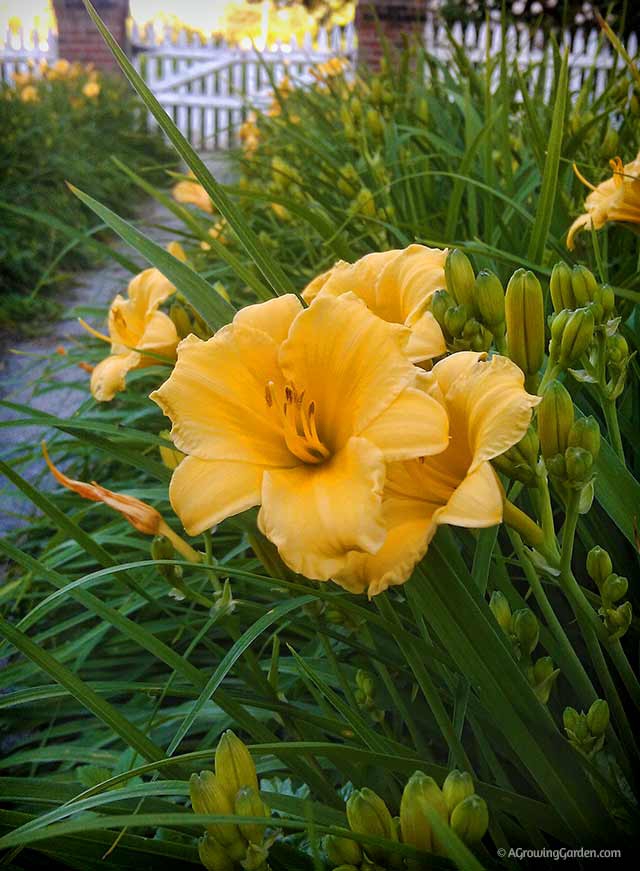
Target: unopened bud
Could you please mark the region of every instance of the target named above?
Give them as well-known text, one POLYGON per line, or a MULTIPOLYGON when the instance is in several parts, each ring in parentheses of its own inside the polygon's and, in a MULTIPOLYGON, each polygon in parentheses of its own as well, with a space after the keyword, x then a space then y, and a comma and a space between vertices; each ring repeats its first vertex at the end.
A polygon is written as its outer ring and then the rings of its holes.
POLYGON ((511 632, 512 624, 512 612, 506 597, 500 590, 496 590, 492 593, 489 606, 496 620, 503 631, 508 634, 511 632))
POLYGON ((564 454, 568 444, 568 435, 574 421, 574 412, 573 403, 569 394, 562 384, 557 381, 553 381, 545 388, 537 413, 538 432, 542 454, 545 459, 551 458, 558 454, 564 454))
MULTIPOLYGON (((233 804, 222 787, 217 776, 213 772, 205 770, 198 775, 192 773, 189 784, 192 806, 195 813, 229 816, 233 814, 233 804)), ((227 848, 239 841, 239 832, 237 826, 231 823, 218 823, 207 826, 207 830, 217 842, 227 848)))
POLYGON ((512 631, 517 640, 522 657, 528 658, 537 645, 539 638, 539 623, 534 613, 527 608, 514 611, 512 621, 512 631))
POLYGON ((417 770, 407 782, 402 795, 400 809, 400 823, 403 842, 421 850, 430 851, 433 843, 433 838, 428 814, 425 808, 429 807, 439 814, 445 823, 448 822, 449 812, 446 801, 442 792, 433 778, 417 770))
POLYGON ((614 365, 619 365, 623 363, 627 357, 629 352, 628 344, 625 338, 619 333, 607 338, 606 348, 607 354, 607 362, 614 365))
POLYGON ((465 799, 455 807, 451 815, 450 824, 454 832, 464 841, 469 844, 478 843, 484 836, 487 830, 489 822, 488 808, 485 801, 479 796, 474 794, 465 799))
POLYGON ((628 601, 616 608, 607 610, 604 616, 604 622, 611 641, 618 640, 624 636, 630 627, 632 619, 632 604, 628 601))
POLYGON ((545 343, 544 305, 542 289, 538 280, 532 272, 520 268, 513 275, 507 286, 505 304, 508 355, 528 376, 538 372, 544 359, 545 343))
POLYGON ((540 445, 537 433, 531 424, 520 442, 492 461, 494 466, 501 472, 511 478, 533 487, 537 482, 536 469, 540 445))
POLYGON ((470 261, 460 249, 452 249, 449 253, 445 262, 445 279, 448 292, 453 296, 458 303, 468 307, 472 312, 474 304, 474 293, 475 275, 470 261))
POLYGON ((584 306, 595 299, 598 289, 597 282, 592 272, 582 265, 578 265, 573 268, 571 276, 572 288, 576 303, 578 307, 584 306))
POLYGON ((449 813, 462 801, 474 793, 474 785, 472 777, 468 772, 464 772, 454 769, 447 776, 443 784, 442 791, 449 813))
POLYGON ((444 318, 445 327, 450 334, 455 337, 460 336, 470 315, 469 309, 464 304, 459 304, 448 309, 444 318))
MULTIPOLYGON (((388 839, 393 839, 394 829, 391 815, 384 801, 373 791, 366 787, 353 793, 347 801, 346 809, 347 817, 351 830, 357 833, 367 834, 388 839)), ((379 847, 367 847, 367 853, 375 861, 385 862, 386 857, 386 851, 379 847)))
POLYGON ((187 312, 183 306, 178 303, 174 303, 170 306, 169 315, 176 329, 178 335, 181 339, 184 338, 192 332, 192 322, 187 312))
POLYGON ((576 365, 589 348, 593 340, 595 322, 593 312, 586 308, 579 308, 569 314, 564 325, 560 342, 558 361, 562 367, 569 368, 576 365))
POLYGON ((366 123, 370 131, 375 138, 382 138, 384 134, 384 122, 381 114, 374 108, 367 109, 366 118, 366 123))
POLYGON ((580 714, 572 707, 568 706, 563 710, 563 725, 566 730, 574 733, 580 718, 580 714))
POLYGON ((613 571, 612 561, 608 553, 603 548, 596 546, 590 550, 587 556, 586 566, 588 574, 595 583, 600 588, 606 579, 613 571))
POLYGON ((608 703, 603 699, 596 699, 591 705, 587 714, 587 724, 592 735, 597 736, 604 734, 609 724, 610 714, 608 703))
POLYGON ((615 295, 613 289, 608 285, 602 285, 601 287, 600 304, 602 305, 604 317, 609 318, 613 315, 615 308, 615 295))
POLYGON ((429 109, 427 100, 424 97, 420 99, 416 108, 416 114, 420 121, 421 121, 425 124, 429 121, 429 109))
POLYGON ((553 268, 550 281, 550 289, 552 301, 554 309, 558 313, 565 309, 570 311, 576 307, 576 303, 572 288, 570 267, 565 262, 559 262, 553 268))
POLYGON ((590 479, 593 465, 593 457, 591 453, 583 448, 577 447, 568 447, 565 452, 564 456, 566 469, 566 473, 568 480, 577 484, 584 484, 590 479))
POLYGON ((505 320, 505 296, 503 287, 498 277, 493 273, 483 269, 476 277, 474 288, 474 298, 475 306, 485 324, 493 330, 503 324, 505 320))
POLYGON ((588 416, 575 421, 569 432, 568 439, 568 447, 580 447, 588 451, 595 461, 599 453, 601 442, 600 429, 599 424, 593 416, 588 416))
POLYGON ((547 705, 551 691, 560 671, 555 667, 551 657, 546 656, 538 659, 532 667, 529 673, 529 677, 535 693, 538 699, 541 703, 547 705))
POLYGON ((329 862, 333 866, 360 866, 362 859, 362 851, 360 845, 351 839, 328 835, 323 839, 323 846, 329 862))
POLYGON ((233 871, 234 865, 233 861, 227 854, 224 848, 208 833, 198 842, 198 851, 200 859, 204 867, 209 871, 233 871))
POLYGON ((628 593, 628 580, 626 577, 611 573, 606 579, 600 588, 600 591, 603 602, 608 606, 622 599, 628 593))
POLYGON ((445 327, 445 320, 446 312, 455 305, 453 298, 444 290, 440 289, 435 292, 431 300, 431 311, 439 325, 443 328, 445 327))
MULTIPOLYGON (((269 817, 269 810, 256 790, 251 787, 243 787, 238 792, 235 799, 234 808, 235 813, 239 816, 252 817, 269 817)), ((238 823, 238 828, 245 839, 251 843, 259 844, 263 843, 265 827, 254 823, 238 823)))
POLYGON ((216 775, 230 802, 234 801, 239 790, 243 787, 251 787, 258 793, 259 788, 255 764, 246 746, 230 729, 222 734, 215 753, 215 765, 216 775))

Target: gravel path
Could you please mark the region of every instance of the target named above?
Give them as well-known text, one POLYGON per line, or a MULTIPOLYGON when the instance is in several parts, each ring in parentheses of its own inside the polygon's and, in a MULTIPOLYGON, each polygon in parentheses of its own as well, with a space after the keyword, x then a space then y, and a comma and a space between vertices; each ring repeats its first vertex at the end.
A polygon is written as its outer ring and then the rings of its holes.
MULTIPOLYGON (((55 353, 56 348, 83 340, 86 335, 74 314, 51 325, 50 331, 38 337, 4 341, 0 347, 0 399, 27 405, 35 409, 66 417, 71 416, 87 397, 86 391, 78 389, 78 369, 64 365, 64 359, 55 353), (42 393, 43 382, 48 389, 42 393)), ((74 283, 58 297, 67 313, 79 307, 96 307, 106 309, 115 295, 124 291, 132 275, 119 264, 112 260, 100 268, 78 273, 74 283)), ((19 530, 28 520, 34 509, 18 490, 0 474, 0 535, 19 530)), ((163 245, 175 237, 171 231, 152 226, 157 223, 169 228, 179 226, 177 219, 152 199, 141 205, 137 225, 146 235, 163 245)), ((28 447, 41 440, 45 432, 42 427, 17 426, 1 428, 0 459, 15 463, 22 447, 28 447)), ((217 180, 227 181, 229 171, 223 156, 207 158, 217 180)), ((21 465, 20 474, 32 481, 37 481, 43 469, 43 462, 39 460, 27 466, 21 465)), ((118 242, 116 247, 132 259, 139 261, 143 269, 147 264, 124 243, 118 242)), ((0 421, 19 419, 21 414, 0 406, 0 421)))

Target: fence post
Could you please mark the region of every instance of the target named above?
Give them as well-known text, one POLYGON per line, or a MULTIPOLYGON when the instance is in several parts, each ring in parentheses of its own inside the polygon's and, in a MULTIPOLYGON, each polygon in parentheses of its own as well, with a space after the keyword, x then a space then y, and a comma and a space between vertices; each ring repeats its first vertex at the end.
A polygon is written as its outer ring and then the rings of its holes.
MULTIPOLYGON (((59 56, 72 62, 76 61, 84 63, 90 62, 102 70, 113 71, 118 70, 118 65, 88 13, 82 0, 53 0, 58 30, 58 48, 59 56)), ((128 52, 128 41, 126 31, 126 23, 129 12, 129 0, 94 0, 93 4, 108 28, 121 46, 128 52)))

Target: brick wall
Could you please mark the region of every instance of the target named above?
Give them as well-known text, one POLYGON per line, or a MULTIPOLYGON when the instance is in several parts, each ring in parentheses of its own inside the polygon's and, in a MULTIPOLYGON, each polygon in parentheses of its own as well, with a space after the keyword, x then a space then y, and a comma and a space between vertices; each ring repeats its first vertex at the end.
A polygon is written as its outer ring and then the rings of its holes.
POLYGON ((360 63, 373 69, 377 68, 383 53, 379 35, 379 31, 392 47, 400 48, 403 34, 422 36, 426 18, 426 0, 359 0, 356 12, 356 26, 358 37, 358 59, 360 63))
MULTIPOLYGON (((91 62, 101 70, 112 71, 120 69, 81 0, 53 0, 58 30, 58 49, 59 57, 70 61, 91 62)), ((126 49, 126 21, 129 11, 129 0, 92 0, 94 7, 118 43, 126 49)))

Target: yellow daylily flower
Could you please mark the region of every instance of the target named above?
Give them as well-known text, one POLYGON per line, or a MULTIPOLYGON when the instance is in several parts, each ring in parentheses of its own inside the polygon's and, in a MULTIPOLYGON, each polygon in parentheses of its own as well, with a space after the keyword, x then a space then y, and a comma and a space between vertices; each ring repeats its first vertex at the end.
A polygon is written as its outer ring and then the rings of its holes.
POLYGON ((202 185, 198 181, 186 179, 177 183, 172 190, 172 194, 176 202, 194 205, 204 211, 209 213, 213 213, 213 206, 210 198, 202 185))
POLYGON ((174 359, 179 338, 173 321, 157 308, 176 290, 172 283, 153 267, 140 273, 129 282, 127 299, 118 293, 111 305, 108 320, 109 337, 105 337, 88 327, 89 331, 111 343, 111 354, 99 363, 92 372, 90 390, 97 401, 111 401, 117 393, 125 388, 125 379, 128 371, 156 364, 158 356, 174 359))
POLYGON ((374 555, 351 554, 343 570, 333 579, 351 592, 368 592, 370 598, 391 586, 404 583, 425 553, 439 525, 448 524, 470 528, 490 527, 501 522, 503 514, 503 491, 490 460, 503 453, 523 437, 531 420, 532 410, 540 400, 525 391, 523 372, 507 358, 499 356, 484 361, 483 355, 473 352, 458 352, 437 363, 431 372, 422 376, 424 388, 443 402, 450 420, 450 442, 448 448, 440 454, 409 461, 389 463, 383 501, 383 512, 388 534, 382 548, 374 555))
POLYGON ((39 101, 39 96, 38 91, 36 87, 32 85, 28 85, 22 89, 20 93, 20 100, 26 103, 31 102, 35 102, 39 101))
POLYGON ((448 251, 413 244, 405 248, 367 255, 352 264, 340 261, 331 269, 311 281, 301 294, 308 303, 318 296, 336 296, 349 292, 361 297, 372 312, 389 322, 403 324, 412 330, 407 353, 414 362, 423 362, 445 353, 446 347, 442 332, 436 320, 427 308, 435 291, 446 287, 444 267, 448 251))
POLYGON ((258 527, 275 544, 287 566, 311 578, 327 580, 340 569, 350 551, 376 553, 386 537, 382 513, 382 494, 387 463, 443 451, 448 443, 448 420, 443 404, 416 386, 419 370, 410 363, 404 349, 411 333, 403 326, 385 323, 352 294, 319 298, 306 310, 292 293, 241 309, 231 323, 205 342, 191 335, 179 344, 177 363, 169 379, 150 396, 172 421, 171 437, 176 447, 187 455, 174 472, 170 487, 170 501, 188 533, 195 535, 233 515, 259 505, 258 527))
POLYGON ((83 95, 89 98, 97 98, 101 92, 101 88, 100 84, 94 81, 89 81, 83 86, 82 91, 83 95))
POLYGON ((635 159, 624 166, 621 159, 617 157, 609 162, 614 175, 596 187, 585 179, 574 164, 574 170, 579 179, 591 190, 585 201, 586 212, 578 217, 571 226, 568 232, 566 243, 569 250, 574 250, 575 245, 574 240, 576 234, 584 228, 598 230, 608 222, 613 221, 632 223, 640 223, 640 151, 635 159))
POLYGON ((17 87, 22 87, 30 84, 33 80, 33 76, 30 71, 22 72, 15 71, 10 75, 13 81, 17 87))
MULTIPOLYGON (((226 220, 217 221, 208 231, 209 236, 223 245, 228 245, 230 241, 228 234, 228 226, 226 220)), ((203 241, 199 244, 201 249, 207 251, 211 249, 211 245, 208 243, 203 241)))

